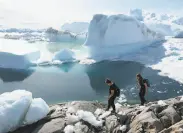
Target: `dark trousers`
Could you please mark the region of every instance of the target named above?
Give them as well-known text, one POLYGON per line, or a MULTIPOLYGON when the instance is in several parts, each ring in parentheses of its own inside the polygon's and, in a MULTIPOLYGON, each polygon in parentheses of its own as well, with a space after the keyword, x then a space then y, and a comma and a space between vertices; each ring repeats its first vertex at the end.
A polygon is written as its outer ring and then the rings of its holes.
POLYGON ((145 89, 140 89, 139 96, 141 101, 141 105, 145 105, 143 104, 146 102, 145 97, 145 89))
POLYGON ((111 97, 108 101, 108 108, 107 109, 109 110, 111 106, 112 106, 112 107, 115 112, 115 106, 114 102, 116 97, 111 97))

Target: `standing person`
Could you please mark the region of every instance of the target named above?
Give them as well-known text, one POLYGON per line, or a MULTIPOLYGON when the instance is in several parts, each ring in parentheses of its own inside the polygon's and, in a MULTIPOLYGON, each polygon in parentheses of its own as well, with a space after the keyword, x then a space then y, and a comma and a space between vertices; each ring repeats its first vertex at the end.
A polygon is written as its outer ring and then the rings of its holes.
POLYGON ((142 74, 137 74, 136 76, 139 87, 140 85, 140 89, 139 96, 141 101, 141 105, 144 105, 145 101, 146 103, 145 96, 146 92, 147 94, 147 87, 148 89, 147 83, 146 83, 141 75, 142 74))
POLYGON ((113 110, 112 113, 115 113, 116 111, 114 102, 118 94, 117 94, 119 90, 119 88, 115 85, 116 84, 111 81, 112 80, 106 79, 105 83, 110 87, 109 90, 108 104, 108 108, 105 110, 108 111, 112 105, 113 110))

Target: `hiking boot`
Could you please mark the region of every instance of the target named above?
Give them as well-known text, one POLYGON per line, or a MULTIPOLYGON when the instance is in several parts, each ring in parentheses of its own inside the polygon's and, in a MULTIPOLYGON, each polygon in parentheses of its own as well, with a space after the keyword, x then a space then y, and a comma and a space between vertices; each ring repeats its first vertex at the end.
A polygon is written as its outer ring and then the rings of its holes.
POLYGON ((105 111, 109 111, 108 107, 105 111))
POLYGON ((114 110, 112 110, 111 113, 116 113, 116 111, 114 110))

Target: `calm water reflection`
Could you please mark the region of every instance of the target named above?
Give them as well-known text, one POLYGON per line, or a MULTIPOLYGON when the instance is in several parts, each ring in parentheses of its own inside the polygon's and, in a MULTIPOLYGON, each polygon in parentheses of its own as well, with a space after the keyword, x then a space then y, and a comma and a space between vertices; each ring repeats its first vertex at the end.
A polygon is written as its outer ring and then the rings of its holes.
POLYGON ((167 77, 163 77, 158 75, 158 71, 152 70, 151 68, 147 68, 143 65, 139 63, 134 62, 116 61, 105 61, 90 65, 83 65, 75 63, 65 64, 59 66, 37 67, 22 71, 17 71, 5 69, 0 69, 0 93, 11 91, 17 89, 23 89, 31 91, 33 93, 33 97, 41 97, 45 100, 50 104, 58 102, 66 101, 79 100, 96 100, 104 102, 108 93, 108 87, 105 85, 104 80, 107 77, 115 81, 117 85, 121 88, 122 92, 126 97, 129 103, 134 103, 138 102, 138 89, 134 87, 136 86, 136 81, 135 77, 136 73, 140 73, 150 80, 152 86, 149 90, 148 96, 148 100, 153 101, 151 100, 165 99, 171 97, 177 96, 183 94, 182 85, 175 81, 167 77))

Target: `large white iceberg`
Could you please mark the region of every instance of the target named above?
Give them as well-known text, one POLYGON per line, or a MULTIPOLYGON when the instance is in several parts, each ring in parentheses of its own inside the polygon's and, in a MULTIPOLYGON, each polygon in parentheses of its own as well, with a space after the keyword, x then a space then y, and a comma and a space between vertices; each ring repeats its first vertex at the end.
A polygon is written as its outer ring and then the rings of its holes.
POLYGON ((150 44, 155 41, 163 40, 164 36, 161 35, 153 31, 152 31, 143 24, 134 18, 129 16, 123 15, 114 15, 108 16, 99 14, 94 16, 90 23, 88 35, 87 39, 84 45, 89 47, 90 49, 90 56, 98 56, 102 55, 106 57, 106 55, 110 55, 108 54, 111 50, 110 56, 112 52, 112 54, 114 54, 118 55, 117 52, 126 53, 131 52, 139 49, 150 44), (114 47, 118 45, 118 48, 114 47))
POLYGON ((120 14, 122 15, 114 15, 110 16, 102 15, 95 15, 90 23, 88 36, 86 41, 85 44, 87 46, 110 46, 126 44, 137 43, 137 42, 152 41, 157 40, 164 39, 163 36, 152 31, 148 28, 142 23, 141 23, 132 17, 124 15, 120 14))
POLYGON ((68 49, 63 49, 58 52, 56 53, 55 54, 53 58, 53 61, 57 60, 63 62, 71 62, 75 60, 75 54, 72 50, 68 49))
POLYGON ((29 92, 24 90, 15 90, 15 91, 4 93, 0 95, 0 133, 5 133, 11 131, 12 131, 25 124, 29 124, 33 122, 35 122, 43 118, 48 114, 49 110, 46 103, 42 100, 41 99, 37 99, 33 100, 32 95, 33 94, 29 92), (26 119, 26 123, 25 121, 26 119))
POLYGON ((5 68, 20 69, 25 69, 31 66, 33 64, 31 63, 39 59, 40 57, 40 52, 38 51, 35 52, 33 52, 23 55, 16 55, 12 53, 4 52, 0 52, 0 68, 5 68))

